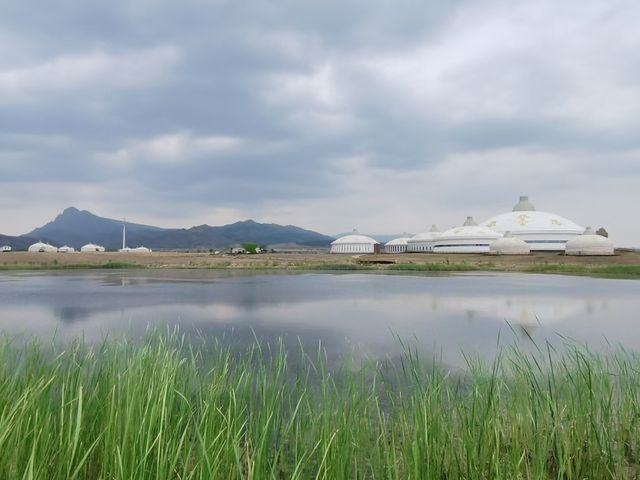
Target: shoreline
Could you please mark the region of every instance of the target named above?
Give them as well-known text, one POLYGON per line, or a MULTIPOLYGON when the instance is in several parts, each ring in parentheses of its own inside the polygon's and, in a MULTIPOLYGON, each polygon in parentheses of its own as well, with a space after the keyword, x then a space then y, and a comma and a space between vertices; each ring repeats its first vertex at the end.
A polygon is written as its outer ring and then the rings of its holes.
POLYGON ((21 271, 46 271, 100 269, 193 269, 327 272, 332 271, 374 271, 400 273, 423 273, 488 272, 536 273, 601 276, 619 278, 640 278, 640 252, 623 251, 614 256, 592 257, 580 257, 566 256, 557 252, 538 252, 524 256, 495 256, 483 254, 386 254, 353 256, 322 253, 276 253, 253 255, 215 255, 204 253, 154 252, 150 254, 137 254, 113 252, 97 253, 45 253, 13 252, 0 254, 0 272, 21 271))

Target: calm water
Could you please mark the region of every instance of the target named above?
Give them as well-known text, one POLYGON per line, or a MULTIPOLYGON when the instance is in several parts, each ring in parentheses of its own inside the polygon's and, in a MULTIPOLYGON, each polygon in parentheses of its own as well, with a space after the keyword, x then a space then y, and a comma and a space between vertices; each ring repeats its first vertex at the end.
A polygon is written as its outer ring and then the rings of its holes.
POLYGON ((11 335, 34 334, 46 338, 55 333, 62 338, 82 335, 90 341, 99 341, 106 334, 143 334, 149 326, 179 325, 183 332, 198 331, 205 335, 223 336, 242 342, 258 337, 267 340, 283 336, 288 344, 297 344, 298 339, 309 348, 315 348, 320 341, 332 356, 355 346, 359 352, 376 357, 394 356, 401 350, 394 335, 417 342, 422 350, 452 365, 463 365, 462 351, 490 358, 495 351, 498 335, 502 344, 517 343, 532 349, 531 339, 542 344, 548 338, 555 344, 562 344, 561 334, 596 349, 604 349, 609 342, 640 350, 640 281, 614 280, 579 277, 509 274, 409 275, 361 274, 255 274, 239 272, 181 270, 173 271, 22 273, 0 273, 0 328, 11 335))

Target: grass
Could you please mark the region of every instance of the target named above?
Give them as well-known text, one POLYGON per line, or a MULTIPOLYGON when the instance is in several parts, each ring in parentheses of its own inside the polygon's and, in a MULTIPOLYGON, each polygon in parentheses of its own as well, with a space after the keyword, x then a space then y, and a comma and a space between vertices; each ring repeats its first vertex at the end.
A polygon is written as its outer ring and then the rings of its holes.
POLYGON ((58 263, 55 260, 51 263, 38 263, 16 264, 0 264, 0 271, 16 271, 59 270, 73 270, 96 269, 136 269, 145 268, 143 265, 129 262, 117 262, 111 261, 100 263, 71 263, 67 264, 63 263, 58 263))
POLYGON ((608 277, 626 277, 631 278, 640 276, 640 265, 587 265, 565 264, 543 264, 531 266, 525 271, 532 273, 559 273, 579 275, 607 276, 608 277))
POLYGON ((176 334, 153 336, 139 343, 110 340, 94 351, 77 343, 62 351, 33 342, 23 347, 6 340, 0 347, 0 478, 47 479, 302 479, 313 478, 336 479, 373 478, 397 479, 634 478, 639 477, 640 439, 640 357, 621 350, 605 357, 572 346, 558 354, 549 347, 533 354, 506 348, 490 366, 469 358, 468 373, 453 375, 425 361, 410 347, 398 362, 366 363, 360 368, 331 368, 322 351, 287 353, 281 342, 271 346, 254 343, 239 352, 215 342, 192 347, 176 334))

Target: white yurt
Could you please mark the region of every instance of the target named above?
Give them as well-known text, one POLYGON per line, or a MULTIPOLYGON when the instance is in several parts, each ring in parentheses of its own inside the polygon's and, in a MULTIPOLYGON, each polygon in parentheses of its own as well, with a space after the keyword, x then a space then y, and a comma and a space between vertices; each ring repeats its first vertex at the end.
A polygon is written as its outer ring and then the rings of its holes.
POLYGON ((370 237, 364 235, 360 235, 355 229, 352 234, 341 237, 331 243, 330 253, 342 253, 355 254, 376 253, 380 253, 380 243, 370 237))
POLYGON ((90 243, 81 247, 81 252, 85 253, 94 252, 105 252, 105 248, 99 245, 93 244, 94 243, 90 243))
POLYGON ((390 241, 386 243, 384 247, 385 253, 406 253, 407 249, 408 241, 410 237, 400 237, 390 241))
POLYGON ((65 246, 58 248, 58 253, 70 253, 75 252, 75 248, 68 246, 65 245, 65 246))
POLYGON ((568 241, 566 245, 565 255, 581 256, 614 255, 614 244, 610 239, 594 233, 591 227, 587 227, 583 234, 568 241))
POLYGON ((13 252, 12 251, 12 247, 8 245, 5 245, 0 248, 0 252, 5 253, 13 252))
POLYGON ((141 246, 131 249, 131 253, 136 253, 140 254, 151 253, 152 251, 152 250, 148 248, 143 246, 141 246))
POLYGON ((472 217, 468 217, 462 226, 445 231, 438 239, 434 240, 432 250, 435 253, 489 253, 491 242, 503 236, 503 235, 483 226, 478 226, 472 217))
POLYGON ((29 252, 44 253, 55 253, 57 252, 57 248, 49 244, 42 242, 37 242, 29 247, 28 250, 29 252))
POLYGON ((434 223, 429 231, 420 233, 416 235, 408 240, 407 251, 410 252, 432 252, 433 242, 443 234, 434 223))
POLYGON ((504 235, 504 236, 493 241, 490 245, 490 253, 494 255, 525 255, 530 253, 530 245, 523 240, 519 238, 514 237, 508 230, 504 235))
POLYGON ((502 233, 509 231, 515 237, 521 239, 530 245, 532 251, 564 251, 566 242, 584 233, 584 227, 553 213, 537 211, 527 196, 521 196, 519 201, 514 207, 512 211, 495 216, 484 222, 480 225, 502 233))

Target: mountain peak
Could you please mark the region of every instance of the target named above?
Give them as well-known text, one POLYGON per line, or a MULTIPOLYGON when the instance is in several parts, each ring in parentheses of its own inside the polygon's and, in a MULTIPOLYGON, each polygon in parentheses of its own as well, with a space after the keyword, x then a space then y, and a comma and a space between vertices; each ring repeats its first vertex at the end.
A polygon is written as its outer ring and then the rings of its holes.
POLYGON ((62 214, 61 215, 65 216, 76 215, 82 213, 80 210, 73 206, 70 206, 63 210, 62 214))

